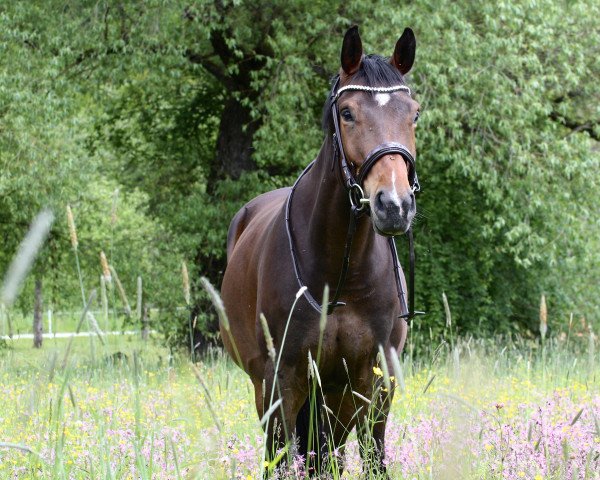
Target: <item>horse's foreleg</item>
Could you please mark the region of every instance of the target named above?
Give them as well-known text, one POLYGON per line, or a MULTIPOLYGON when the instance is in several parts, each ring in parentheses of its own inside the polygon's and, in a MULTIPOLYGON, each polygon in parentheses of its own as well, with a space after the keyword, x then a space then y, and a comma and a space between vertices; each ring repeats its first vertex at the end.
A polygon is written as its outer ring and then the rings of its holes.
MULTIPOLYGON (((297 415, 306 397, 306 390, 298 387, 301 383, 297 377, 295 367, 280 366, 276 380, 274 376, 274 366, 270 360, 266 366, 264 383, 255 384, 255 397, 256 405, 259 416, 264 421, 263 425, 266 435, 266 460, 270 462, 276 459, 290 441, 294 432, 297 415)), ((286 455, 281 458, 284 459, 286 455)))
POLYGON ((329 466, 325 470, 331 472, 335 477, 342 476, 344 469, 345 444, 348 436, 354 427, 357 421, 358 415, 365 415, 367 408, 367 404, 352 395, 352 389, 350 386, 340 393, 327 394, 323 411, 324 421, 324 426, 326 437, 324 457, 329 466))
POLYGON ((363 461, 363 469, 369 479, 371 475, 384 475, 387 479, 386 467, 384 462, 385 454, 385 431, 393 394, 394 393, 385 391, 380 378, 375 383, 374 393, 370 407, 364 416, 359 414, 357 429, 357 435, 359 440, 361 457, 363 461))

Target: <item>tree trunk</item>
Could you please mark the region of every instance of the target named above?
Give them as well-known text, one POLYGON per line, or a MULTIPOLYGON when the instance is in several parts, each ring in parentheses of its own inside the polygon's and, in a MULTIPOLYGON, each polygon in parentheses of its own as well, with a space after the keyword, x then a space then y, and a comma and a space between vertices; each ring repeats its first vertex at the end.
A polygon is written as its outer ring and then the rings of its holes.
MULTIPOLYGON (((254 170, 256 166, 252 158, 254 135, 260 126, 260 120, 252 120, 250 108, 243 105, 236 99, 231 96, 225 103, 221 118, 216 148, 216 158, 211 170, 211 178, 207 187, 209 191, 216 185, 216 180, 227 178, 237 179, 246 171, 254 170)), ((207 255, 200 248, 196 253, 195 263, 201 276, 205 276, 218 288, 221 282, 226 263, 225 258, 216 258, 207 255)), ((193 350, 200 355, 214 342, 214 335, 218 331, 219 325, 215 315, 210 322, 201 329, 197 327, 193 329, 193 350)), ((194 323, 201 313, 213 309, 209 300, 198 300, 199 295, 193 295, 197 299, 190 311, 190 326, 194 323)), ((197 291, 199 287, 198 282, 193 282, 192 288, 197 291)))
POLYGON ((41 348, 43 340, 43 326, 42 321, 43 317, 42 306, 42 280, 40 277, 36 277, 35 280, 34 303, 33 333, 34 337, 33 340, 33 344, 34 348, 41 348))
POLYGON ((216 156, 211 179, 221 179, 227 177, 238 179, 243 172, 255 169, 255 164, 252 158, 253 148, 253 137, 261 122, 252 119, 250 107, 245 106, 238 100, 232 97, 226 100, 221 116, 216 152, 216 156))

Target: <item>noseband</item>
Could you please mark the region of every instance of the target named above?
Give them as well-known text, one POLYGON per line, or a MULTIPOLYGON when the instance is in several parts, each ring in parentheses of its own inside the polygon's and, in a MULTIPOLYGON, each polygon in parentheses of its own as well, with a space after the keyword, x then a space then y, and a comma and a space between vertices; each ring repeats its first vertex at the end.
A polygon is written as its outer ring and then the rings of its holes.
MULTIPOLYGON (((386 155, 393 154, 400 154, 407 164, 409 184, 414 193, 421 191, 416 172, 415 158, 405 145, 395 142, 391 142, 380 144, 369 153, 357 171, 352 164, 352 170, 345 157, 338 120, 339 114, 337 102, 341 94, 347 91, 361 91, 373 93, 390 93, 398 91, 404 91, 411 95, 409 87, 402 85, 387 87, 374 87, 359 85, 349 85, 339 88, 340 78, 338 77, 332 91, 331 109, 334 127, 333 140, 334 151, 332 168, 338 163, 341 180, 349 195, 351 212, 342 267, 336 290, 327 308, 327 315, 331 314, 335 308, 346 305, 338 300, 345 282, 349 265, 350 253, 353 237, 356 230, 356 221, 364 212, 369 200, 364 194, 363 185, 369 171, 377 161, 386 155)), ((408 304, 401 281, 401 268, 398 258, 395 242, 392 236, 388 240, 392 256, 396 285, 401 308, 400 318, 410 321, 414 316, 425 313, 414 310, 414 269, 415 257, 414 253, 412 229, 407 232, 409 244, 409 259, 410 263, 409 280, 409 295, 408 304)), ((285 220, 289 244, 295 273, 299 286, 304 289, 303 294, 308 301, 319 313, 322 308, 312 295, 301 279, 299 268, 290 226, 290 219, 292 198, 298 184, 303 177, 313 165, 313 160, 306 168, 295 182, 287 199, 285 220)))

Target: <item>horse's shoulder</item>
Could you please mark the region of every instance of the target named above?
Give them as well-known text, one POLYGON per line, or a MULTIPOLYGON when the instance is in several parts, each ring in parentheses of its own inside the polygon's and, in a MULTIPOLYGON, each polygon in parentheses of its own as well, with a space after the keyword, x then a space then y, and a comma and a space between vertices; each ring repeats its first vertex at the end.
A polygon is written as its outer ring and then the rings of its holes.
POLYGON ((261 212, 272 212, 281 207, 290 191, 290 187, 286 187, 264 193, 256 197, 243 206, 236 214, 232 220, 229 228, 227 240, 227 256, 230 260, 234 248, 241 235, 254 218, 261 212))

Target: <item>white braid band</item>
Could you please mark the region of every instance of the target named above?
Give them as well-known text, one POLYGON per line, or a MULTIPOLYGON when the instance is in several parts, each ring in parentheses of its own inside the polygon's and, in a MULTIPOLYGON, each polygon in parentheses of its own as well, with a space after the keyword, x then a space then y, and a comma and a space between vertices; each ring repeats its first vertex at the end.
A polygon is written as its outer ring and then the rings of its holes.
POLYGON ((375 87, 359 85, 346 85, 338 90, 333 100, 335 103, 342 93, 349 90, 370 92, 379 93, 388 93, 398 91, 403 91, 407 92, 410 97, 411 93, 410 88, 404 85, 399 85, 387 87, 375 87))

